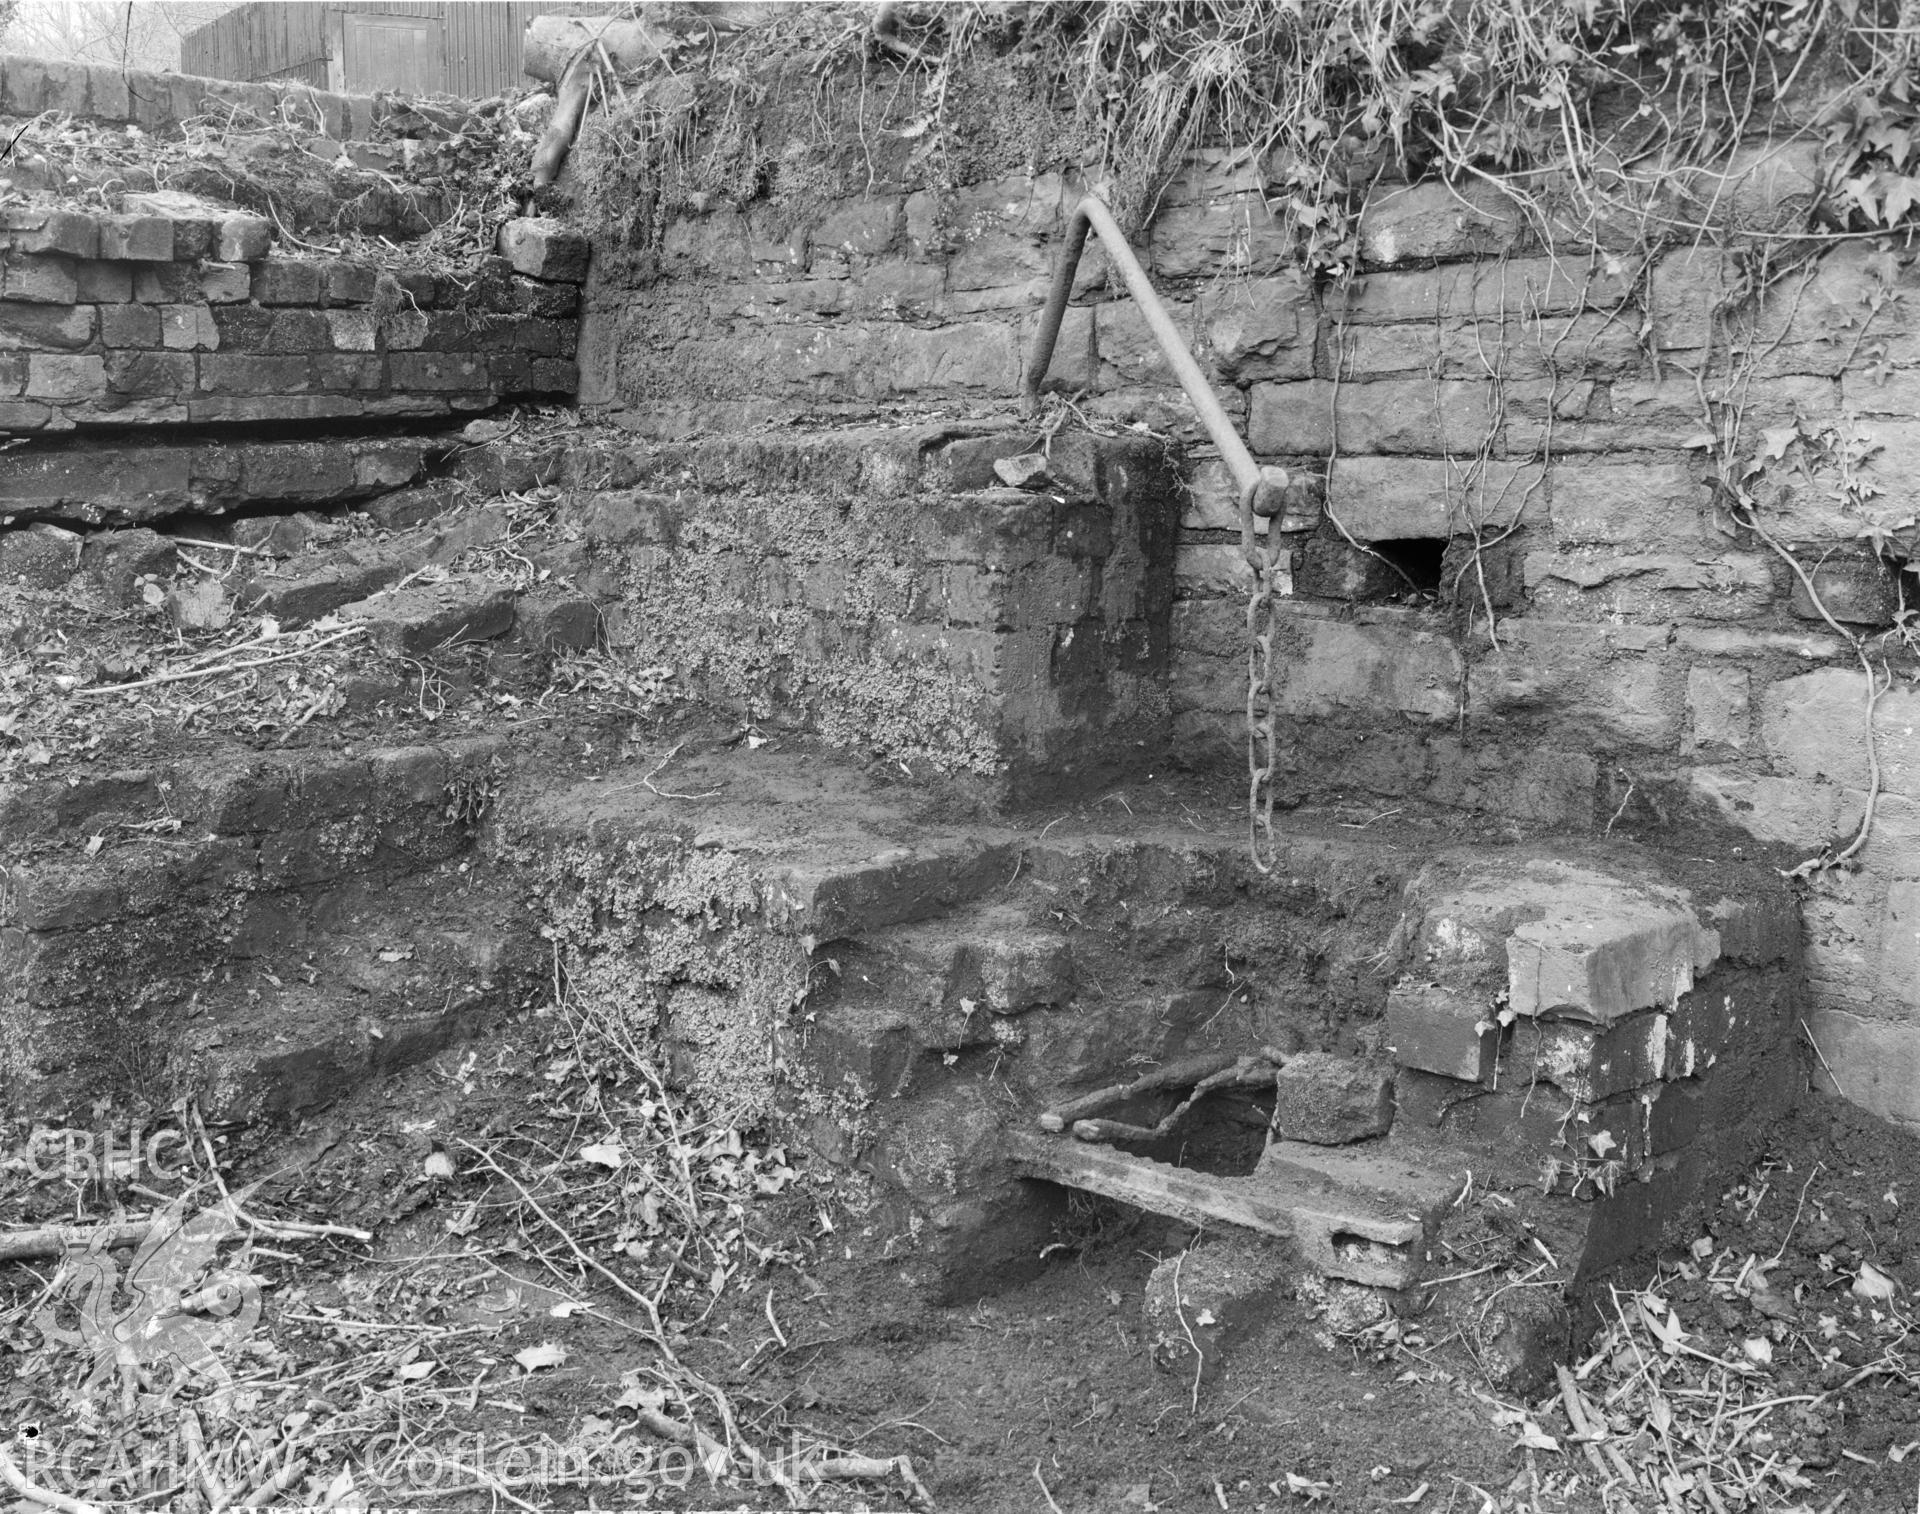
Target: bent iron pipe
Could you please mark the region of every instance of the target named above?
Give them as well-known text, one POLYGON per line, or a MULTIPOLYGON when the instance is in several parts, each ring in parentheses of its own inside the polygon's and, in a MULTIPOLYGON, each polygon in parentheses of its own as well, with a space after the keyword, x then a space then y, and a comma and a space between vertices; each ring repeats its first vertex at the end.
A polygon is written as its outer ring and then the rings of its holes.
POLYGON ((1286 470, 1258 464, 1243 441, 1105 203, 1097 195, 1085 195, 1073 212, 1023 380, 1021 411, 1028 418, 1038 411, 1041 387, 1052 357, 1089 230, 1097 231, 1107 252, 1209 435, 1235 479, 1240 498, 1243 539, 1251 548, 1254 513, 1269 515, 1279 512, 1279 492, 1288 485, 1286 470))

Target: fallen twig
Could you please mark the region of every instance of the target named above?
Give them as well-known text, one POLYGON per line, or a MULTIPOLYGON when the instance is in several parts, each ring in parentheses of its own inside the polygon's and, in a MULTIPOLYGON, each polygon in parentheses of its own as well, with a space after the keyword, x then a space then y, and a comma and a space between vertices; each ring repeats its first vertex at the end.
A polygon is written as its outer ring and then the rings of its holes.
POLYGON ((0 1479, 23 1497, 62 1514, 103 1514, 100 1506, 39 1486, 28 1479, 4 1448, 0 1446, 0 1479))
POLYGON ((862 1480, 885 1481, 896 1476, 907 1486, 911 1501, 924 1508, 932 1507, 931 1495, 916 1473, 908 1456, 900 1455, 888 1458, 838 1455, 802 1464, 804 1474, 817 1480, 862 1480))
POLYGON ((366 626, 351 626, 302 648, 268 657, 214 665, 189 671, 162 674, 132 682, 73 690, 74 697, 125 693, 159 685, 218 675, 281 662, 306 655, 367 630, 366 626))
POLYGON ((153 1217, 91 1225, 54 1225, 0 1235, 0 1262, 58 1258, 74 1250, 109 1249, 138 1245, 146 1240, 155 1222, 153 1217))

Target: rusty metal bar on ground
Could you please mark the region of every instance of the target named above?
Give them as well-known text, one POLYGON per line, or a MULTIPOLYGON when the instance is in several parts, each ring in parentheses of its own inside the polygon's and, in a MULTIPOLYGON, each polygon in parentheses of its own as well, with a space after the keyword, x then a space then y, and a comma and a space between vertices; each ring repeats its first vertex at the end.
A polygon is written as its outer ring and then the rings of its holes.
POLYGON ((1049 367, 1089 230, 1097 231, 1128 292, 1140 308, 1160 348, 1234 478, 1243 503, 1260 510, 1262 493, 1271 494, 1271 508, 1278 510, 1278 493, 1288 482, 1284 469, 1259 465, 1240 436, 1105 203, 1096 195, 1086 195, 1074 209, 1023 380, 1022 410, 1030 416, 1037 411, 1042 383, 1049 367))

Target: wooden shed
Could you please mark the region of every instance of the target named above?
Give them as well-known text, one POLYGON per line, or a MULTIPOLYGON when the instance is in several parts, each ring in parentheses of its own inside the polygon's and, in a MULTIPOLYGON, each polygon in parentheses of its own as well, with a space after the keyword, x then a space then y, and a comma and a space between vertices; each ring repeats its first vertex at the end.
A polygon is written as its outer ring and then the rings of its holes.
POLYGON ((182 42, 182 72, 252 82, 268 79, 290 79, 341 92, 370 93, 378 90, 450 94, 477 100, 529 82, 521 68, 522 35, 530 17, 548 12, 597 12, 614 6, 532 0, 252 0, 186 35, 182 42))

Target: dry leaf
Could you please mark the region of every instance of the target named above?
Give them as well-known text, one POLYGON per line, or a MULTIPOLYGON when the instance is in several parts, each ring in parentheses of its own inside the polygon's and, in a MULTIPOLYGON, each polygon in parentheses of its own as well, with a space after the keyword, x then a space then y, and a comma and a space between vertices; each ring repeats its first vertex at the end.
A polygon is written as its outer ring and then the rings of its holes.
POLYGON ((1773 1357, 1771 1342, 1762 1336, 1743 1340, 1742 1350, 1747 1359, 1762 1366, 1771 1365, 1773 1357))
POLYGON ((1870 1263, 1863 1261, 1850 1289, 1851 1294, 1864 1299, 1879 1301, 1893 1298, 1899 1289, 1897 1283, 1870 1263))
POLYGON ((416 1361, 397 1368, 397 1375, 404 1381, 418 1381, 428 1376, 435 1370, 437 1363, 432 1361, 416 1361))
POLYGON ((612 1170, 618 1170, 627 1163, 627 1154, 623 1146, 616 1142, 599 1142, 581 1148, 578 1155, 582 1160, 600 1165, 612 1170))
POLYGON ((449 1179, 456 1175, 456 1165, 450 1155, 443 1151, 434 1151, 427 1156, 424 1165, 425 1175, 431 1179, 449 1179))
POLYGON ((555 1367, 567 1361, 568 1353, 564 1346, 554 1343, 544 1343, 516 1352, 513 1359, 529 1372, 555 1367))

